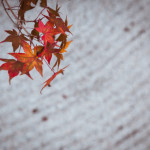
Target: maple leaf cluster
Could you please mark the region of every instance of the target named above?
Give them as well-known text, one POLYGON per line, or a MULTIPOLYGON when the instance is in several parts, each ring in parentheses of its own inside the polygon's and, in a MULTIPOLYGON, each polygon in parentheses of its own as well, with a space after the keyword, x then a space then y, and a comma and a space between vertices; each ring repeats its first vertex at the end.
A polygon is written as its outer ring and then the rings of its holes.
POLYGON ((63 53, 65 53, 69 45, 72 41, 67 41, 67 37, 68 37, 67 33, 71 33, 69 29, 72 25, 68 26, 67 16, 65 21, 60 17, 59 12, 60 6, 59 8, 57 4, 55 10, 47 6, 47 1, 45 0, 41 0, 40 2, 40 6, 44 8, 43 9, 35 20, 33 20, 34 26, 33 30, 27 35, 26 35, 21 31, 24 29, 22 25, 28 23, 25 19, 25 12, 29 10, 35 8, 30 4, 32 3, 36 5, 38 1, 39 0, 21 0, 19 5, 20 7, 18 10, 18 17, 20 20, 18 27, 18 33, 15 29, 11 30, 6 30, 6 31, 9 35, 1 43, 7 42, 11 42, 12 44, 13 49, 13 53, 7 53, 10 55, 14 57, 16 59, 6 59, 0 58, 1 61, 6 62, 0 66, 0 70, 4 70, 8 71, 9 77, 9 82, 10 84, 12 78, 19 75, 26 75, 30 78, 32 79, 31 74, 30 76, 30 71, 34 68, 38 71, 41 76, 43 76, 43 63, 45 62, 53 73, 53 74, 49 79, 44 82, 44 85, 41 91, 47 86, 49 86, 51 82, 58 74, 63 73, 64 70, 67 66, 62 69, 59 70, 59 66, 61 62, 62 59, 63 61, 63 53), (51 64, 52 57, 56 57, 56 61, 52 67, 50 66, 51 64), (41 13, 45 10, 47 10, 47 14, 45 15, 41 13), (34 45, 34 40, 39 42, 39 44, 34 45), (56 66, 57 68, 57 72, 53 71, 56 66), (43 22, 44 18, 46 21, 45 25, 43 22), (15 52, 18 50, 19 48, 19 52, 15 52))

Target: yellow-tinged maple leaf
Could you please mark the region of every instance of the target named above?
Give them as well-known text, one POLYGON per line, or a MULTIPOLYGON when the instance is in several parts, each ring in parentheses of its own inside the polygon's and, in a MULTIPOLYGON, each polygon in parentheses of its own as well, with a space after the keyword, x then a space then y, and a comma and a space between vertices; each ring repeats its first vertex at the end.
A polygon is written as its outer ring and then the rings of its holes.
POLYGON ((63 55, 59 53, 55 53, 54 55, 55 55, 57 59, 53 67, 52 68, 53 70, 54 66, 55 68, 57 64, 58 68, 59 70, 59 66, 62 59, 63 61, 63 55))
POLYGON ((68 41, 64 47, 64 48, 61 49, 60 53, 68 52, 66 50, 72 41, 68 41))
POLYGON ((68 24, 67 15, 66 17, 65 24, 69 30, 72 26, 72 25, 67 26, 69 25, 68 24))
POLYGON ((55 55, 57 59, 53 67, 51 68, 53 68, 57 65, 58 65, 58 69, 61 61, 62 59, 63 61, 63 54, 62 53, 66 52, 66 50, 72 41, 68 41, 70 42, 66 42, 65 46, 60 50, 60 53, 58 50, 58 53, 54 53, 54 55, 55 55))
POLYGON ((38 58, 37 53, 37 49, 35 46, 34 50, 34 54, 33 52, 30 45, 26 42, 24 41, 22 42, 23 48, 25 53, 8 53, 14 57, 19 61, 23 63, 24 63, 23 69, 22 70, 22 74, 25 74, 30 71, 35 67, 37 71, 41 74, 42 77, 43 75, 43 71, 42 66, 43 62, 38 58))

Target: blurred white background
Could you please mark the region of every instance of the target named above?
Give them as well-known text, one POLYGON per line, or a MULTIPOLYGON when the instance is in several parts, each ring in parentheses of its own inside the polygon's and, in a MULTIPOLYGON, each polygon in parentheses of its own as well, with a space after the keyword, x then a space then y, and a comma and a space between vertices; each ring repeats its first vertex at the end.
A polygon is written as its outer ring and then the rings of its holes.
MULTIPOLYGON (((42 79, 37 71, 33 71, 31 74, 35 80, 31 81, 27 76, 20 76, 13 79, 11 85, 9 85, 8 78, 8 74, 5 70, 0 72, 0 150, 150 150, 150 128, 149 124, 150 114, 150 50, 149 42, 150 36, 150 0, 94 0, 58 0, 61 9, 60 11, 63 18, 67 15, 69 24, 73 24, 71 31, 74 35, 68 37, 73 41, 64 57, 61 67, 71 64, 64 72, 64 76, 60 75, 52 82, 52 87, 48 87, 44 89, 42 95, 40 93, 41 83, 50 77, 50 73, 47 67, 44 68, 44 78, 42 79)), ((15 28, 5 13, 0 2, 0 40, 2 41, 8 35, 3 31, 15 28)), ((8 52, 12 52, 12 48, 10 43, 0 44, 0 58, 8 58, 8 52)), ((29 12, 26 14, 30 20, 39 10, 38 6, 36 11, 29 12)), ((48 0, 50 6, 54 8, 56 4, 56 0, 48 0)), ((9 0, 10 4, 18 3, 15 1, 9 0)))

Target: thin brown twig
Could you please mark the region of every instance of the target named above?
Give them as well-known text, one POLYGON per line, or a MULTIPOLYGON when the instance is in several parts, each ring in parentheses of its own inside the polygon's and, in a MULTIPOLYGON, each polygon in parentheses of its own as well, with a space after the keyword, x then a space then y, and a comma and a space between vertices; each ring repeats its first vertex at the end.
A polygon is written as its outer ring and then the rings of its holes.
POLYGON ((11 17, 7 11, 5 6, 3 0, 2 0, 2 4, 5 11, 7 15, 13 23, 17 26, 17 25, 11 17))
POLYGON ((36 18, 35 20, 37 20, 37 19, 42 13, 46 8, 43 8, 36 18))
MULTIPOLYGON (((18 12, 19 8, 11 8, 13 10, 17 10, 18 12)), ((10 8, 5 8, 7 9, 5 10, 10 10, 10 8)))
MULTIPOLYGON (((10 11, 17 21, 17 23, 14 22, 14 21, 6 10, 5 10, 10 19, 11 19, 11 20, 16 26, 20 25, 20 27, 30 36, 28 37, 33 36, 32 34, 28 32, 24 26, 20 23, 20 21, 12 10, 7 0, 5 0, 5 1, 7 5, 10 10, 10 11)), ((4 9, 6 9, 6 8, 4 4, 4 3, 2 3, 4 8, 4 9)), ((32 40, 29 41, 32 43, 33 47, 34 46, 34 42, 33 44, 32 40)), ((35 22, 33 21, 26 21, 29 22, 35 22)), ((3 0, 1 1, 3 2, 3 0)))
POLYGON ((30 22, 35 22, 35 20, 21 20, 21 19, 18 21, 30 22))
POLYGON ((44 59, 45 62, 53 73, 55 74, 54 70, 50 67, 46 60, 44 59))
POLYGON ((14 6, 10 8, 14 8, 18 7, 19 9, 19 6, 14 6))
MULTIPOLYGON (((10 11, 14 17, 17 21, 17 24, 20 25, 23 30, 28 34, 30 34, 26 29, 23 25, 22 27, 22 25, 15 14, 12 10, 7 0, 5 0, 5 1, 7 5, 10 10, 10 11)), ((2 0, 2 1, 3 1, 4 0, 2 0)))

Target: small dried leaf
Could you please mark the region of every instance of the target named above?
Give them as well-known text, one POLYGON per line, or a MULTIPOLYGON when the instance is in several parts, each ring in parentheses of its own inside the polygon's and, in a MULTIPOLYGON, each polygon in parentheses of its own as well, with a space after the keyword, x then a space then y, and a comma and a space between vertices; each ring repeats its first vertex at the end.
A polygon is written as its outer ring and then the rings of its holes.
POLYGON ((47 7, 47 0, 41 0, 40 6, 43 7, 47 7))
POLYGON ((47 7, 49 11, 48 12, 52 15, 59 16, 57 17, 61 16, 59 14, 60 6, 59 8, 57 3, 56 8, 56 10, 53 9, 49 7, 47 7))
POLYGON ((34 26, 34 29, 31 31, 31 37, 30 35, 32 41, 34 37, 38 39, 36 40, 39 40, 39 32, 35 29, 37 26, 38 28, 38 22, 35 22, 34 26))
POLYGON ((66 52, 66 50, 72 41, 68 41, 70 42, 67 42, 65 46, 61 49, 60 53, 62 53, 66 52))
POLYGON ((26 23, 24 22, 25 20, 24 16, 26 12, 27 11, 32 9, 36 6, 32 6, 32 4, 36 5, 38 1, 39 0, 21 0, 20 3, 20 8, 18 12, 18 18, 21 19, 21 23, 26 23))
POLYGON ((27 41, 29 41, 23 34, 19 35, 18 34, 16 31, 16 30, 13 29, 13 31, 9 30, 4 31, 11 35, 7 36, 9 37, 5 37, 7 38, 0 43, 7 42, 11 42, 13 47, 13 51, 15 52, 18 48, 20 46, 22 46, 22 40, 27 41))
POLYGON ((58 65, 58 69, 61 61, 62 59, 63 61, 63 55, 59 53, 55 53, 57 54, 53 54, 55 55, 57 59, 53 67, 51 68, 53 68, 57 65, 58 65))
POLYGON ((52 75, 48 80, 44 82, 45 85, 44 86, 41 90, 42 93, 42 91, 46 86, 50 85, 51 82, 58 74, 63 73, 64 69, 68 67, 67 65, 66 67, 65 67, 62 69, 61 69, 57 72, 52 75))
POLYGON ((56 39, 56 41, 61 42, 62 42, 60 46, 60 48, 62 48, 66 45, 67 39, 67 35, 63 34, 59 34, 61 35, 56 39))

